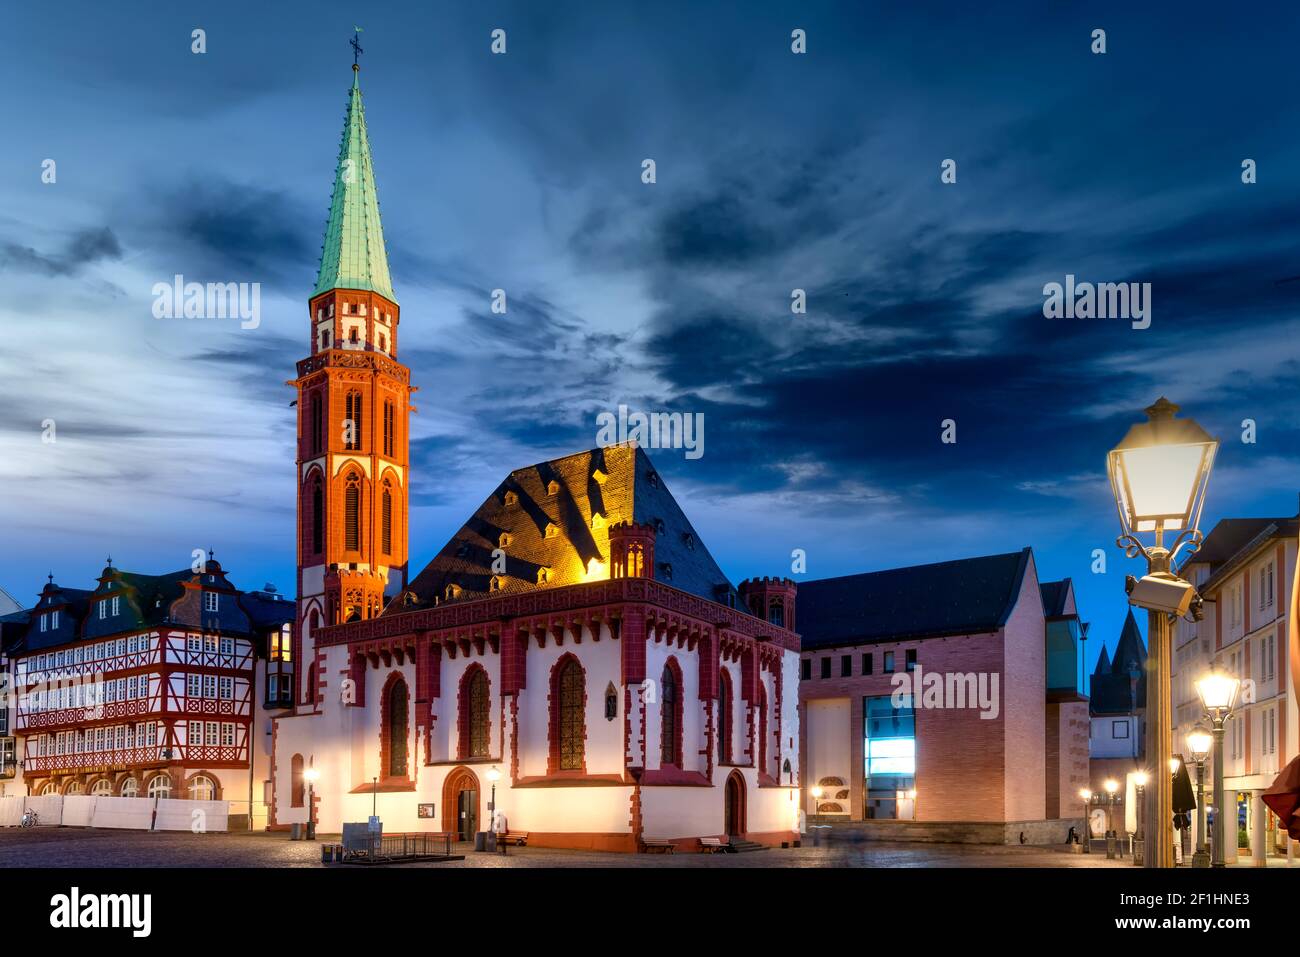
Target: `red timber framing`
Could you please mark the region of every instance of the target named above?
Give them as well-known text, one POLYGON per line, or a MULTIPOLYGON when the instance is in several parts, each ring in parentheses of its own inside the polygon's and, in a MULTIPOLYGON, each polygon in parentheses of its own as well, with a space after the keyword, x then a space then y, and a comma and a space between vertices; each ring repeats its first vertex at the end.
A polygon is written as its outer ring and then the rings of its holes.
MULTIPOLYGON (((614 640, 620 641, 625 723, 625 763, 628 769, 644 769, 644 709, 638 706, 645 680, 647 642, 699 652, 699 697, 709 703, 717 699, 720 661, 741 663, 740 698, 746 713, 743 719, 752 742, 761 670, 780 677, 782 652, 799 652, 799 636, 783 627, 648 578, 622 578, 455 603, 320 628, 316 634, 317 648, 341 645, 348 647, 349 675, 355 683, 354 706, 365 707, 365 670, 415 663, 414 719, 418 740, 424 742, 424 763, 428 764, 434 701, 440 698, 439 669, 442 657, 501 655, 501 692, 509 719, 503 722, 511 737, 511 777, 519 780, 515 750, 517 694, 526 687, 526 655, 530 642, 542 648, 548 641, 561 645, 601 640, 603 624, 614 640)), ((710 774, 714 763, 716 724, 711 706, 707 723, 710 774)), ((757 757, 749 744, 737 764, 753 765, 757 757)), ((779 739, 775 756, 778 769, 783 758, 779 739)))
POLYGON ((26 774, 102 775, 125 770, 169 769, 174 783, 184 779, 188 769, 248 769, 256 687, 255 647, 247 638, 200 631, 151 632, 81 640, 63 649, 65 663, 36 669, 37 660, 50 657, 50 652, 26 655, 17 661, 17 728, 24 736, 24 769, 26 774), (82 705, 50 707, 66 688, 69 698, 79 687, 82 705), (81 661, 66 661, 76 647, 86 652, 81 661), (191 724, 202 740, 190 741, 191 724), (91 658, 89 650, 104 648, 91 658))

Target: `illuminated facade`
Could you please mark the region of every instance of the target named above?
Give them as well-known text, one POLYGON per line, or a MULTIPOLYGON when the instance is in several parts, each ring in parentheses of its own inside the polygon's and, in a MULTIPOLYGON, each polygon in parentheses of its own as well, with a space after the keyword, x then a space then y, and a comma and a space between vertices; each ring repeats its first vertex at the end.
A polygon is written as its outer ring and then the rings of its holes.
POLYGON ((697 842, 702 836, 775 843, 796 836, 798 768, 797 653, 792 582, 760 579, 733 587, 708 553, 644 452, 629 445, 590 450, 511 472, 421 573, 406 582, 408 373, 396 360, 397 305, 389 281, 359 86, 355 72, 320 275, 310 302, 312 357, 299 364, 300 678, 293 714, 274 721, 274 828, 313 820, 327 833, 377 812, 387 832, 449 832, 463 840, 489 828, 489 800, 532 845, 636 851, 647 841, 697 842))
POLYGON ((230 802, 234 828, 266 823, 270 749, 262 730, 269 715, 290 704, 288 675, 294 605, 271 591, 240 592, 214 559, 194 571, 190 569, 161 576, 141 575, 106 566, 93 590, 68 589, 50 580, 33 608, 0 618, 0 631, 14 686, 11 730, 25 793, 223 799, 230 802))

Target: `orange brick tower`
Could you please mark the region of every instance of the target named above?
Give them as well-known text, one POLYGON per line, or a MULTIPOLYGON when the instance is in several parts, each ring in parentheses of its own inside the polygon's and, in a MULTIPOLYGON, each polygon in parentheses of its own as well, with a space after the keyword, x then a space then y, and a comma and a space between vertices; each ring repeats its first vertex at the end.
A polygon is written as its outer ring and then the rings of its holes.
POLYGON ((295 638, 298 681, 297 704, 314 704, 316 684, 314 630, 322 625, 377 617, 389 597, 405 588, 408 557, 408 426, 412 388, 408 368, 397 361, 399 309, 391 284, 359 82, 359 67, 355 65, 317 283, 309 301, 311 353, 297 365, 298 451, 298 614, 295 638))

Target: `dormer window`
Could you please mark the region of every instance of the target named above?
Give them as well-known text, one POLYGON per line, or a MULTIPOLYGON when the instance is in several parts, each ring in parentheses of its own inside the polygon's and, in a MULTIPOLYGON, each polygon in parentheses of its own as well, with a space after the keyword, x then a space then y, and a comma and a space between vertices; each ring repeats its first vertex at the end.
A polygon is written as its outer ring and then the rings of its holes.
POLYGON ((204 610, 207 612, 217 612, 219 609, 219 594, 215 592, 204 592, 204 610))
POLYGON ((507 491, 504 496, 504 504, 507 506, 518 506, 518 495, 512 491, 507 491))
POLYGON ((547 523, 545 530, 545 537, 548 539, 559 537, 559 528, 553 523, 547 523))
POLYGON ((592 472, 592 479, 599 485, 604 485, 608 478, 608 474, 598 468, 592 472))
POLYGON ((489 583, 489 591, 495 593, 500 591, 502 586, 502 579, 498 576, 492 576, 489 583))
POLYGON ((548 583, 550 579, 550 569, 547 567, 542 567, 538 569, 537 576, 537 585, 544 585, 548 583))
POLYGON ((688 550, 695 551, 695 539, 694 534, 688 531, 683 533, 682 536, 683 543, 688 550))
POLYGON ((461 587, 456 584, 447 584, 445 591, 445 598, 449 600, 459 598, 461 593, 461 587))
POLYGON ((507 532, 502 532, 499 538, 499 544, 501 548, 505 548, 511 545, 513 540, 511 535, 507 532))
POLYGON ((592 515, 591 522, 591 526, 593 529, 597 529, 606 527, 607 523, 606 519, 601 513, 597 512, 592 515))
POLYGON ((552 480, 548 483, 547 490, 547 494, 550 496, 558 495, 560 491, 560 486, 557 480, 552 480))
POLYGON ((661 576, 666 581, 671 581, 673 576, 672 564, 668 562, 662 562, 658 564, 661 576))
POLYGON ((456 557, 461 558, 467 558, 470 552, 470 544, 462 542, 458 547, 456 551, 456 557))
POLYGON ((657 472, 651 471, 646 474, 647 481, 652 488, 659 488, 659 477, 657 472))
POLYGON ((664 534, 666 527, 662 518, 656 518, 654 521, 654 525, 657 535, 661 535, 664 534))

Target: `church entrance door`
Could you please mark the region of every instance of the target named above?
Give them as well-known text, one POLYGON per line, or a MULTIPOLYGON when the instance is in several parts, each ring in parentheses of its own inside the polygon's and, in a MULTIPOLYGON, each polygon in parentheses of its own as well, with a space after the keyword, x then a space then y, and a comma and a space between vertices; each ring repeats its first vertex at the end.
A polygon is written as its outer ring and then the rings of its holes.
POLYGON ((443 787, 443 830, 450 833, 459 841, 472 841, 479 828, 479 785, 476 775, 466 767, 459 767, 449 774, 443 787))
POLYGON ((746 829, 744 801, 744 780, 734 769, 725 783, 725 828, 727 836, 740 836, 744 834, 746 829))

